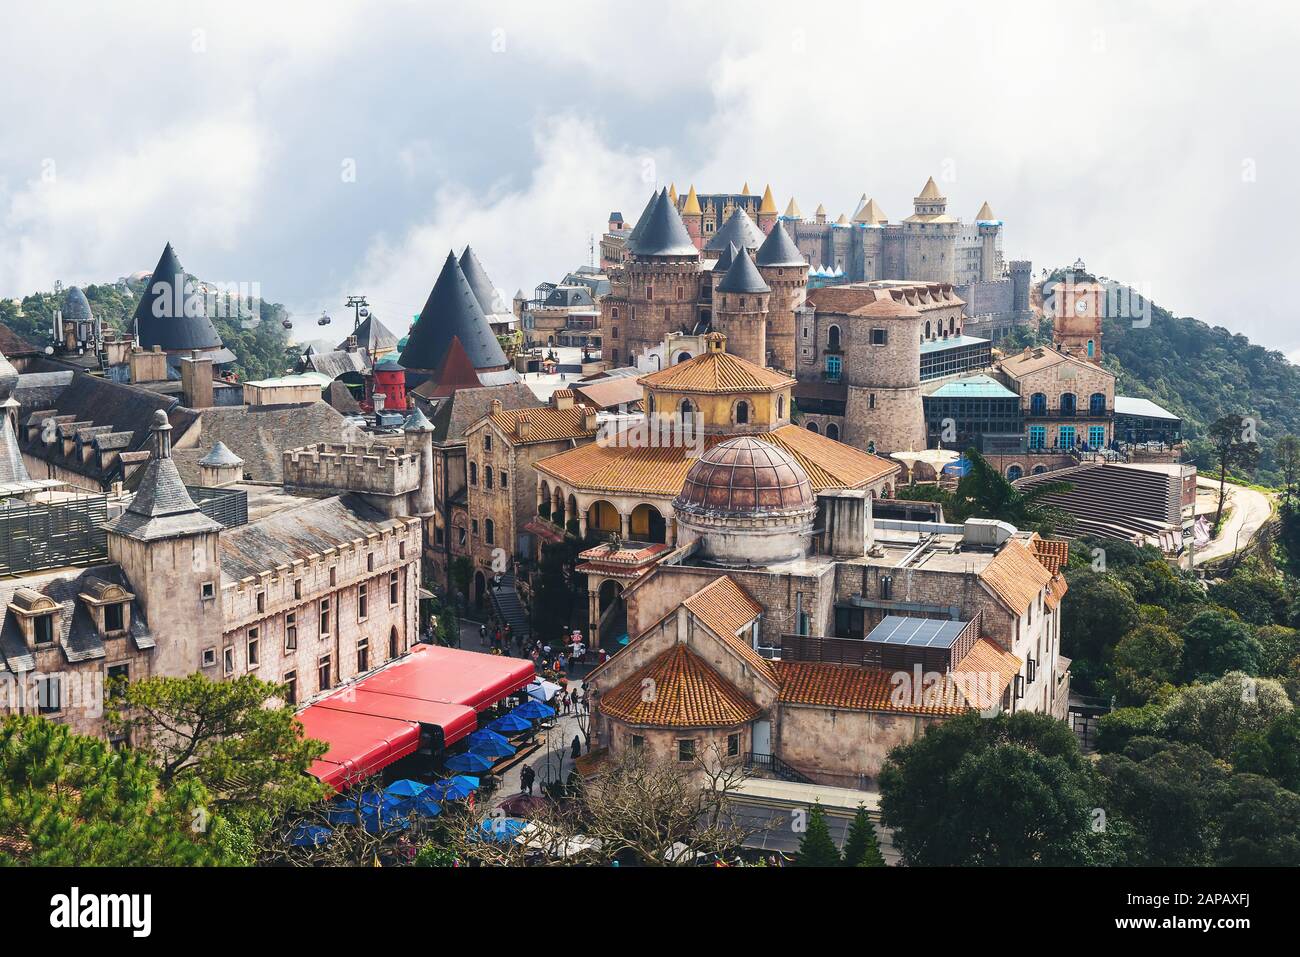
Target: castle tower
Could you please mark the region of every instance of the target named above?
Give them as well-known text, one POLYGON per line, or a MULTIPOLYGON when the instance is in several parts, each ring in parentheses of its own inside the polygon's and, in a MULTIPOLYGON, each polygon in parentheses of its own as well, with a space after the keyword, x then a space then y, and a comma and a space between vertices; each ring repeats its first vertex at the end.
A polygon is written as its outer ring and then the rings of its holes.
POLYGON ((767 185, 764 192, 757 216, 757 226, 765 235, 770 233, 778 218, 779 214, 770 186, 767 185))
MULTIPOLYGON (((635 228, 628 244, 629 259, 625 265, 627 314, 621 324, 625 334, 620 354, 630 358, 659 344, 672 332, 693 331, 697 323, 701 274, 700 254, 684 224, 682 217, 664 189, 657 194, 635 228)), ((613 320, 611 315, 609 330, 602 330, 603 341, 612 353, 620 343, 613 335, 613 320)), ((602 323, 606 317, 602 307, 602 323)))
POLYGON ((1051 307, 1050 314, 1053 320, 1053 342, 1059 351, 1100 365, 1102 353, 1102 306, 1104 290, 1100 284, 1093 282, 1078 282, 1069 279, 1057 283, 1048 290, 1051 307))
POLYGON ((234 362, 234 355, 227 350, 208 315, 203 297, 181 265, 171 245, 167 243, 134 313, 133 324, 136 345, 147 352, 156 347, 172 355, 191 355, 195 350, 210 353, 215 366, 234 362))
POLYGON ((777 222, 756 254, 755 263, 764 281, 772 289, 766 331, 766 365, 794 374, 796 353, 795 313, 805 305, 809 266, 781 222, 777 222))
POLYGON ((693 183, 689 189, 687 196, 681 208, 681 217, 689 235, 697 248, 701 248, 703 244, 702 240, 703 230, 703 213, 693 183))
POLYGON ((819 224, 825 224, 827 221, 827 213, 824 205, 819 203, 815 211, 815 222, 819 224))
POLYGON ((66 354, 98 353, 102 339, 100 322, 93 314, 89 303, 83 291, 76 285, 67 290, 62 306, 55 312, 54 335, 56 350, 66 354))
POLYGON ((243 479, 243 469, 244 461, 219 439, 207 454, 198 461, 200 478, 200 484, 205 487, 221 487, 239 482, 243 479))
POLYGON ((761 246, 765 238, 763 232, 758 229, 743 208, 737 206, 721 228, 716 231, 703 249, 706 256, 719 255, 733 242, 739 249, 748 249, 752 253, 761 246))
POLYGON ((1030 310, 1030 297, 1032 282, 1032 265, 1030 261, 1018 260, 1010 262, 1009 266, 1013 289, 1013 311, 1019 316, 1029 315, 1030 310))
POLYGON ((920 338, 922 317, 919 311, 905 302, 885 297, 854 310, 846 319, 850 327, 844 338, 846 351, 843 378, 847 387, 843 441, 858 448, 877 453, 926 448, 926 437, 920 380, 920 338))
POLYGON ((903 221, 904 238, 903 279, 932 282, 954 282, 956 274, 956 239, 959 222, 946 213, 947 200, 931 176, 914 202, 914 213, 903 221))
POLYGON ((802 214, 798 205, 793 195, 790 199, 782 218, 786 220, 797 222, 802 221, 802 214))
POLYGON ((448 256, 425 304, 411 330, 399 359, 401 366, 408 370, 430 373, 439 368, 453 338, 459 338, 476 369, 481 372, 505 370, 509 363, 453 251, 448 256))
POLYGON ((995 216, 988 202, 985 201, 976 215, 976 224, 981 243, 980 268, 980 280, 987 282, 1001 277, 1001 251, 1000 246, 1002 223, 995 216))
POLYGON ((725 335, 730 353, 760 366, 765 366, 767 357, 767 326, 771 289, 765 282, 746 249, 741 248, 717 287, 713 307, 713 329, 725 335))
MULTIPOLYGON (((421 479, 418 488, 411 495, 410 505, 414 513, 423 518, 432 519, 435 514, 433 439, 434 427, 418 406, 403 423, 403 430, 411 444, 419 451, 421 479)), ((432 532, 431 528, 426 531, 432 532)))
POLYGON ((171 456, 170 432, 172 428, 164 411, 156 410, 152 428, 155 446, 153 456, 144 468, 137 490, 125 512, 105 524, 109 559, 122 567, 149 619, 159 631, 152 672, 167 675, 187 675, 203 668, 203 650, 222 647, 222 577, 219 548, 221 525, 201 512, 191 499, 171 456))

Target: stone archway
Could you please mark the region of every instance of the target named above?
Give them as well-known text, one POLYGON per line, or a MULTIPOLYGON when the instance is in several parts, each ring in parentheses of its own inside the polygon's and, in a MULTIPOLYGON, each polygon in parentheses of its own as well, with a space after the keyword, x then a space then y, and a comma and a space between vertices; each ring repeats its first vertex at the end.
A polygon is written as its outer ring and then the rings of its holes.
POLYGON ((636 506, 633 510, 630 517, 630 537, 634 542, 666 543, 667 528, 665 519, 655 507, 647 503, 643 503, 636 506))

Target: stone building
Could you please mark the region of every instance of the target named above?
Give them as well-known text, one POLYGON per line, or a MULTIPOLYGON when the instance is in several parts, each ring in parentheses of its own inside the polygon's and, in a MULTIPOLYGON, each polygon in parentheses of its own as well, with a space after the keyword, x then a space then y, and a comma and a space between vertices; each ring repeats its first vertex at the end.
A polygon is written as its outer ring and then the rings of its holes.
POLYGON ((596 745, 607 749, 642 748, 684 763, 714 755, 805 781, 848 787, 871 787, 890 748, 914 740, 928 725, 967 710, 1032 710, 1065 717, 1069 690, 1068 660, 1058 656, 1065 543, 1046 541, 998 522, 889 522, 872 519, 870 495, 832 491, 819 494, 779 448, 755 459, 752 439, 726 441, 692 468, 674 505, 680 523, 695 522, 697 533, 625 589, 628 645, 587 676, 596 693, 596 745), (816 502, 816 530, 807 528, 807 503, 816 502), (772 540, 775 522, 781 547, 770 549, 757 538, 772 540), (788 534, 805 543, 792 555, 788 534))

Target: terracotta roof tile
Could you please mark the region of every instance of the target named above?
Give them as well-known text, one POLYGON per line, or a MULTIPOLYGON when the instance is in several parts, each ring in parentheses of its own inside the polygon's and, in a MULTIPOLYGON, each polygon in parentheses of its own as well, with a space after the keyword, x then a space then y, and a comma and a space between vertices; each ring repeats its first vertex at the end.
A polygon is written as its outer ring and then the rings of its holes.
POLYGON ((1044 539, 1035 534, 1031 541, 1031 548, 1034 555, 1051 574, 1055 575, 1068 561, 1069 542, 1064 540, 1044 539))
POLYGON ((1063 575, 1058 574, 1053 576, 1049 585, 1047 594, 1045 598, 1045 603, 1049 608, 1054 610, 1059 607, 1062 600, 1068 589, 1069 588, 1063 575))
POLYGON ((595 430, 586 428, 586 410, 577 406, 564 409, 544 406, 539 408, 521 409, 502 409, 488 414, 491 421, 516 444, 556 441, 571 439, 589 439, 594 437, 595 430), (527 438, 521 438, 519 434, 519 423, 525 420, 529 423, 527 438))
POLYGON ((1022 542, 1013 538, 1005 544, 995 557, 979 574, 981 581, 1010 609, 1017 615, 1023 614, 1053 576, 1022 542))
POLYGON ((760 708, 709 666, 705 661, 682 644, 675 644, 599 698, 599 708, 604 713, 627 724, 669 727, 731 727, 751 721, 760 714, 760 708))
POLYGON ((639 383, 652 389, 661 389, 678 392, 719 393, 748 392, 765 392, 794 385, 795 379, 726 352, 711 350, 701 355, 640 378, 639 383))
POLYGON ((771 680, 776 680, 772 662, 758 653, 747 638, 737 636, 736 632, 762 614, 763 608, 730 576, 718 577, 681 603, 698 619, 759 673, 771 680))

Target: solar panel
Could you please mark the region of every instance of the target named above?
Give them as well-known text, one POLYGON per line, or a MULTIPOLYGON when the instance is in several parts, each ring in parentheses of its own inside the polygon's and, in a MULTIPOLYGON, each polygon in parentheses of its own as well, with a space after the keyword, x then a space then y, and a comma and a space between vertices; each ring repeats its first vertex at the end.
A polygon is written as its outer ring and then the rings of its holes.
POLYGON ((917 618, 891 615, 884 618, 867 636, 866 641, 915 647, 933 647, 950 648, 966 626, 968 622, 917 618))

